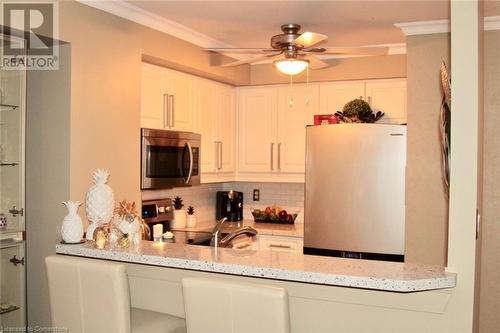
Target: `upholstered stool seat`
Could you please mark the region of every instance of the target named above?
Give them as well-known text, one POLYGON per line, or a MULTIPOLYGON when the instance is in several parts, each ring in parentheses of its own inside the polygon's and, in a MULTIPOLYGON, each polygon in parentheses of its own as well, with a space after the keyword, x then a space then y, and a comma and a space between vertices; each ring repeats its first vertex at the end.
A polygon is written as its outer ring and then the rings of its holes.
POLYGON ((191 333, 198 332, 264 332, 268 333, 275 332, 290 332, 289 308, 288 295, 286 289, 254 284, 240 283, 221 280, 193 278, 185 278, 182 282, 187 331, 191 333))
POLYGON ((69 332, 98 333, 96 332, 117 333, 153 333, 186 332, 184 319, 166 314, 131 307, 129 286, 125 265, 112 262, 57 255, 45 258, 47 270, 52 322, 53 327, 67 328, 69 332))

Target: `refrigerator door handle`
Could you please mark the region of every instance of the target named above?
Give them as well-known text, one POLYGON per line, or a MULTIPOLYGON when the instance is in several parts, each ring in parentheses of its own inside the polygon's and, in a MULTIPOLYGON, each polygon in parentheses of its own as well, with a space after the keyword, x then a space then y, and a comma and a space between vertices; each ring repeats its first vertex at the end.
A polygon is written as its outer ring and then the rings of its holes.
POLYGON ((270 170, 273 171, 274 171, 274 143, 271 143, 270 148, 271 152, 270 153, 270 170))

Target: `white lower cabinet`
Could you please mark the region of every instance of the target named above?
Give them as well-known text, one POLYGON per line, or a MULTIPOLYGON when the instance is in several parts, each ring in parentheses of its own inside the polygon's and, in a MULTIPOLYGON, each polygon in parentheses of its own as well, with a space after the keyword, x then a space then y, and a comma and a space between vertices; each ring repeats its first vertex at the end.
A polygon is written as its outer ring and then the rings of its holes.
POLYGON ((257 235, 256 238, 252 244, 252 249, 256 250, 265 251, 274 251, 283 252, 298 253, 302 253, 303 249, 303 238, 297 237, 280 236, 264 235, 257 235))

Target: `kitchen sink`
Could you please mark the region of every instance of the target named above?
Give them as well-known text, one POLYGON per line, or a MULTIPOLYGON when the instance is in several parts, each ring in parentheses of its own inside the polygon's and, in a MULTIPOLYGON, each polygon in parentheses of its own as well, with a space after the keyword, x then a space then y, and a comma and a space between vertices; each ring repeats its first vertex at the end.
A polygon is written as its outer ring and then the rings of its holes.
MULTIPOLYGON (((208 246, 212 246, 212 241, 213 235, 211 231, 198 231, 194 232, 188 231, 173 231, 174 238, 165 240, 167 242, 184 244, 191 245, 208 246)), ((257 231, 255 229, 248 227, 244 227, 240 228, 226 228, 222 230, 219 234, 219 247, 233 247, 233 240, 243 237, 253 236, 257 234, 257 231)))

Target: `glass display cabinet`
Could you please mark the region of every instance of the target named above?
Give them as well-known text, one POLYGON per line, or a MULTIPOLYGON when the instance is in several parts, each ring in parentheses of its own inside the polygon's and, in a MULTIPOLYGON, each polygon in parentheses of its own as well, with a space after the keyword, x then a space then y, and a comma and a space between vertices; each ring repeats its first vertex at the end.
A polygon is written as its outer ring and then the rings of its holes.
MULTIPOLYGON (((6 70, 0 66, 0 253, 1 257, 0 266, 0 327, 26 327, 26 308, 25 223, 24 211, 25 191, 25 118, 26 70, 6 70)), ((20 43, 22 42, 0 34, 0 41, 5 40, 10 43, 20 43)))

